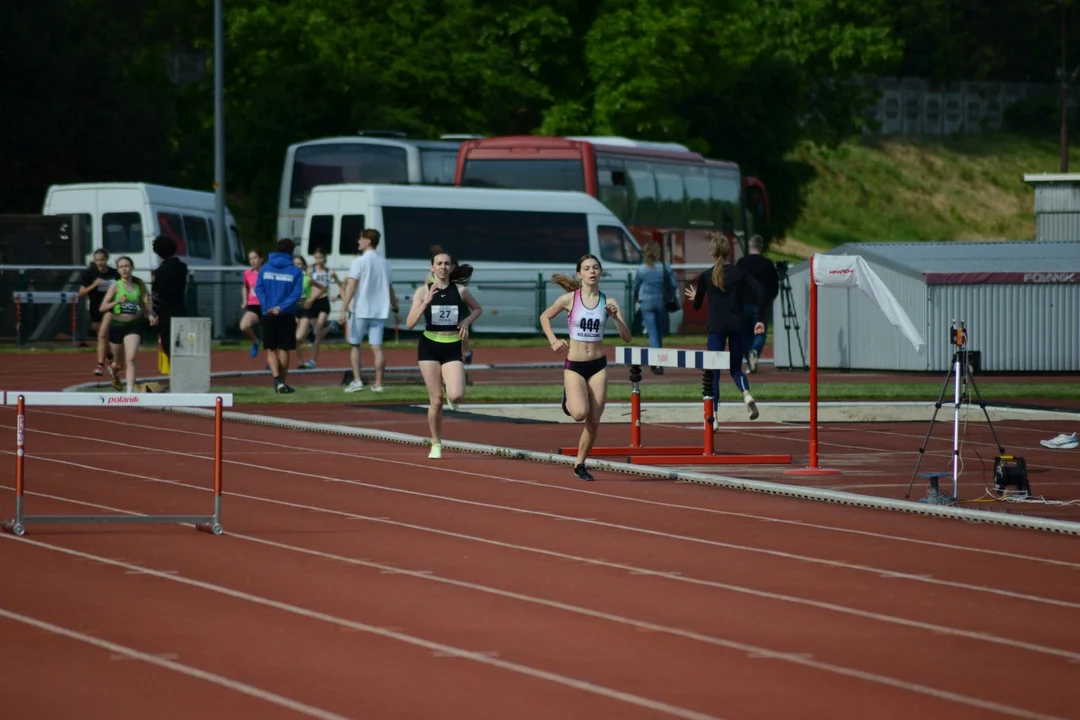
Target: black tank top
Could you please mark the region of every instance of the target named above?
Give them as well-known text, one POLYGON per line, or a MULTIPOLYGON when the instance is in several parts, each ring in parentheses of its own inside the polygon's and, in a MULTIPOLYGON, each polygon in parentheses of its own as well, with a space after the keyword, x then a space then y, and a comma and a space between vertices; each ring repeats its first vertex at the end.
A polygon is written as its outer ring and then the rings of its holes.
POLYGON ((447 288, 437 290, 431 302, 425 310, 426 330, 433 332, 450 332, 458 329, 461 321, 471 312, 468 307, 462 300, 461 295, 456 284, 451 283, 447 288))

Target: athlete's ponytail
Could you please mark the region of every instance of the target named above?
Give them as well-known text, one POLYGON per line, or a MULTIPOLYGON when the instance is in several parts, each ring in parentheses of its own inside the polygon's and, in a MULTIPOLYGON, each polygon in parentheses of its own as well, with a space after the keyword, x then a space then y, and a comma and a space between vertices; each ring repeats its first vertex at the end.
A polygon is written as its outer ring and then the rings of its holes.
MULTIPOLYGON (((556 274, 551 277, 552 282, 558 285, 568 292, 573 292, 581 288, 582 284, 580 280, 564 274, 556 274)), ((595 260, 598 266, 602 269, 602 265, 599 258, 591 254, 586 254, 577 261, 576 272, 580 272, 582 265, 588 260, 595 260)))
POLYGON ((450 283, 462 285, 468 285, 471 279, 474 269, 471 265, 467 264, 457 265, 455 261, 451 258, 451 264, 454 268, 450 273, 448 277, 450 283))

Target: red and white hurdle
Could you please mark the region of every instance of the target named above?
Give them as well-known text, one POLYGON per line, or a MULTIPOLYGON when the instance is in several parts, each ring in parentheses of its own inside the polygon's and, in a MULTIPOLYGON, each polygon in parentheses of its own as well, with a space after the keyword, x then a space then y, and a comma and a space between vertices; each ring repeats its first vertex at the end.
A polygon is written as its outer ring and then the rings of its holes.
MULTIPOLYGON (((712 371, 723 371, 729 369, 730 357, 729 352, 678 349, 630 347, 615 347, 615 358, 612 365, 628 365, 631 384, 631 439, 629 447, 594 447, 589 455, 607 457, 627 457, 630 464, 651 465, 767 464, 791 464, 791 455, 744 455, 716 452, 714 440, 714 423, 712 377, 712 371), (642 442, 641 401, 642 366, 702 370, 703 440, 701 446, 671 446, 645 447, 642 442)), ((578 447, 565 447, 558 450, 560 455, 577 455, 578 447)))

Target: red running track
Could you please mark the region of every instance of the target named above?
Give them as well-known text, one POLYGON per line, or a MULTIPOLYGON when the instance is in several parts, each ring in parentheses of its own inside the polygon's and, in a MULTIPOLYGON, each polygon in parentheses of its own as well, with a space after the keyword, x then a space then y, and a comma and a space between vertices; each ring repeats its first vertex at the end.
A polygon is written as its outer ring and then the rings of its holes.
MULTIPOLYGON (((595 485, 578 484, 564 467, 450 453, 437 463, 418 448, 227 423, 225 535, 217 538, 178 526, 30 526, 27 538, 0 537, 0 627, 6 650, 0 663, 0 717, 187 718, 196 712, 231 718, 869 718, 1080 718, 1080 687, 1074 682, 1080 657, 1080 543, 1072 538, 598 473, 595 485)), ((206 419, 129 410, 37 409, 28 416, 28 513, 142 512, 197 513, 210 511, 211 423, 206 419)), ((0 449, 13 447, 13 414, 6 408, 0 427, 0 449)), ((6 492, 0 510, 10 517, 12 493, 6 492)))

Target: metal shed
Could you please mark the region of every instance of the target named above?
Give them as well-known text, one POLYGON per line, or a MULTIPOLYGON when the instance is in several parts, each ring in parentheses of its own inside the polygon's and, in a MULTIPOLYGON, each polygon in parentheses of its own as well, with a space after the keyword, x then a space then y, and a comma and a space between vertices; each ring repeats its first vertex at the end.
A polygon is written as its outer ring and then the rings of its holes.
MULTIPOLYGON (((818 363, 820 368, 907 371, 947 371, 953 358, 949 335, 951 320, 965 321, 970 335, 969 349, 980 352, 980 370, 994 372, 1031 371, 1080 371, 1080 242, 1023 242, 959 242, 851 243, 832 250, 828 254, 861 255, 898 300, 928 344, 926 355, 920 355, 873 303, 855 288, 820 288, 818 292, 818 363)), ((784 328, 782 293, 773 306, 774 359, 777 367, 803 367, 796 334, 801 335, 802 349, 808 348, 809 261, 790 267, 791 302, 800 330, 784 328)))
POLYGON ((1080 174, 1024 174, 1024 181, 1033 185, 1035 190, 1036 241, 1067 242, 1080 242, 1080 174))

